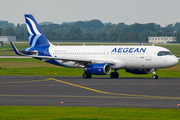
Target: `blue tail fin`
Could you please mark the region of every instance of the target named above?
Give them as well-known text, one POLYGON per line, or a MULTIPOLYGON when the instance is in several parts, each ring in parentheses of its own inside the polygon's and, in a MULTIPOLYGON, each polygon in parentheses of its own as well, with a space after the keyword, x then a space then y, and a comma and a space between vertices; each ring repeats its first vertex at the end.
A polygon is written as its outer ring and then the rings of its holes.
POLYGON ((33 16, 34 15, 29 14, 25 14, 25 18, 28 34, 30 47, 34 47, 42 45, 44 46, 45 45, 50 45, 50 43, 44 34, 36 21, 33 16))

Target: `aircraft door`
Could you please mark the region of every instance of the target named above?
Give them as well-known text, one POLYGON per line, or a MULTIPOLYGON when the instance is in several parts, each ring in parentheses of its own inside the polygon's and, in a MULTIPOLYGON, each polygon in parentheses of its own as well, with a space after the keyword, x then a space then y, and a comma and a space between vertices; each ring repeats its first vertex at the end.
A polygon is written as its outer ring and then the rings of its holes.
POLYGON ((109 51, 104 51, 103 56, 105 58, 109 58, 109 53, 110 55, 109 51))
POLYGON ((149 48, 147 49, 146 60, 147 63, 152 63, 152 61, 151 56, 153 48, 152 50, 152 48, 149 48))

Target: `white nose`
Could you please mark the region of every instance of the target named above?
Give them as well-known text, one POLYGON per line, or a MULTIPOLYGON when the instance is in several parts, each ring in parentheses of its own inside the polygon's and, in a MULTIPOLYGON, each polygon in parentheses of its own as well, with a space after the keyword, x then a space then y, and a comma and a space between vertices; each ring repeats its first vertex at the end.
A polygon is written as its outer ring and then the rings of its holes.
POLYGON ((171 61, 172 66, 174 66, 178 64, 179 63, 179 59, 178 58, 174 56, 173 60, 172 58, 171 61))

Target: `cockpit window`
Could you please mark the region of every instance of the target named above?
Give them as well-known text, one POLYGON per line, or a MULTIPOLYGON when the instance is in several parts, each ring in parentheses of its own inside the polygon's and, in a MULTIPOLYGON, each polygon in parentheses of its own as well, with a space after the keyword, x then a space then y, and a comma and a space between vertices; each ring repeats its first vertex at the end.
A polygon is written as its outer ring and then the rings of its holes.
POLYGON ((160 51, 160 53, 159 51, 157 55, 160 56, 168 55, 172 55, 172 53, 168 51, 160 51))

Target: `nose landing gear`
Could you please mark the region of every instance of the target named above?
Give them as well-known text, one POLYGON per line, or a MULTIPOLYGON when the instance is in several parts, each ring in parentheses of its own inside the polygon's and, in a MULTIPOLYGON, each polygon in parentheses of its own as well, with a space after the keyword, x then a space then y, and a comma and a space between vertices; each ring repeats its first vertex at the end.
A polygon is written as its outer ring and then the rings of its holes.
POLYGON ((153 75, 152 78, 154 79, 158 79, 158 75, 156 75, 156 69, 151 70, 153 71, 153 75))

